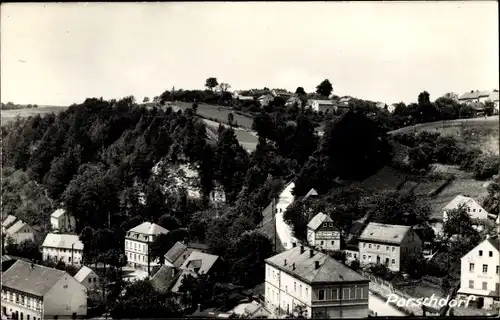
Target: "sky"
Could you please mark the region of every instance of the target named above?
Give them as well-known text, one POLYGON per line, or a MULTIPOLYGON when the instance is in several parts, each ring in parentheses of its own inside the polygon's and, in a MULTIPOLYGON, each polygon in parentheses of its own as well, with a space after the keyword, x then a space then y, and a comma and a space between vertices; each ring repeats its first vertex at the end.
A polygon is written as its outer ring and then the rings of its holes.
POLYGON ((215 77, 221 82, 229 83, 233 90, 256 88, 283 88, 293 91, 300 85, 309 93, 324 79, 329 79, 334 88, 334 94, 390 103, 415 101, 422 90, 430 92, 432 101, 447 92, 462 93, 471 90, 491 90, 499 87, 499 55, 498 10, 496 1, 458 1, 420 2, 214 2, 132 3, 18 3, 1 5, 0 28, 1 61, 0 96, 2 102, 47 105, 67 105, 81 102, 88 97, 119 98, 131 95, 142 101, 144 96, 152 97, 172 88, 203 89, 207 77, 215 77))

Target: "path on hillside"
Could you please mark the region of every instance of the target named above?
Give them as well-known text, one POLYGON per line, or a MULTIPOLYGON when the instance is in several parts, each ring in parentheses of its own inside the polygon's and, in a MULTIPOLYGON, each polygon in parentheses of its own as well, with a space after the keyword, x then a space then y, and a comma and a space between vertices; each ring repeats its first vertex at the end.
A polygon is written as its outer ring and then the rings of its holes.
POLYGON ((285 249, 286 250, 291 249, 293 245, 291 245, 295 242, 296 244, 298 241, 293 235, 291 226, 287 224, 284 220, 283 213, 285 212, 280 212, 276 213, 276 228, 278 236, 285 249))

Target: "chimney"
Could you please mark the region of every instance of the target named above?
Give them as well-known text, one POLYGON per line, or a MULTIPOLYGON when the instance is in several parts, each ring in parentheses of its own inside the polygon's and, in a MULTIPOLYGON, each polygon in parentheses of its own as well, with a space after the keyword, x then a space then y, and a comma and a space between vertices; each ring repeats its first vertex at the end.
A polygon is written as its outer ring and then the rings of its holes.
POLYGON ((314 249, 311 249, 309 250, 310 256, 311 259, 314 255, 314 249))
POLYGON ((305 250, 303 245, 301 245, 300 248, 300 254, 303 254, 305 250))
POLYGON ((319 269, 319 261, 315 261, 315 269, 319 269))
POLYGON ((293 263, 292 266, 292 270, 295 270, 295 263, 293 263))
POLYGON ((288 265, 287 264, 287 260, 285 258, 284 260, 284 266, 288 265))

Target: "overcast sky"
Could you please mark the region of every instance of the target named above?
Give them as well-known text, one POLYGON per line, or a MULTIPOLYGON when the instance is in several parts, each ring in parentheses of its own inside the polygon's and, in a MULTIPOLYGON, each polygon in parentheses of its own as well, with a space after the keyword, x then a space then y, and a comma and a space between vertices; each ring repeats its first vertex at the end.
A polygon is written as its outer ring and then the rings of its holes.
POLYGON ((65 105, 82 102, 86 97, 118 98, 132 94, 138 99, 155 96, 172 87, 187 89, 202 89, 206 78, 212 76, 231 85, 233 89, 262 88, 285 88, 293 91, 301 85, 310 93, 326 77, 332 82, 335 94, 353 96, 387 103, 416 101, 419 91, 428 90, 432 100, 449 91, 460 93, 473 89, 488 90, 498 87, 499 70, 498 5, 496 1, 447 2, 369 2, 329 3, 325 2, 237 3, 128 3, 116 4, 98 3, 2 4, 1 12, 1 102, 34 103, 45 105, 65 105))

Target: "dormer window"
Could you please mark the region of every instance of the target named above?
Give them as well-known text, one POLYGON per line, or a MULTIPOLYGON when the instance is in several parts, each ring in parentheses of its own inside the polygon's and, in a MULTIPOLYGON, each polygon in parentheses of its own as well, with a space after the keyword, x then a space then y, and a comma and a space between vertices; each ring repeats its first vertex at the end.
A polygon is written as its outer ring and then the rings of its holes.
POLYGON ((328 223, 323 223, 323 227, 328 227, 328 223))

